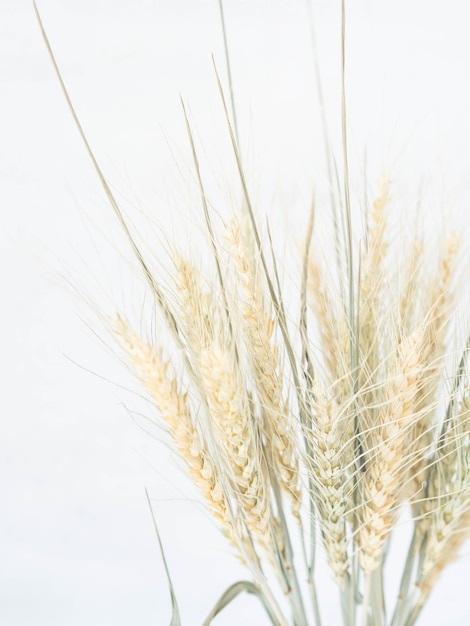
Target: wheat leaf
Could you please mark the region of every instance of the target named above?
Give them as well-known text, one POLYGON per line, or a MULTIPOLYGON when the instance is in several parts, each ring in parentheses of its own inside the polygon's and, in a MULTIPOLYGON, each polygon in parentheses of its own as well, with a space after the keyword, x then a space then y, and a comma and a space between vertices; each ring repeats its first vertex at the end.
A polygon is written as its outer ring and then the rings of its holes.
POLYGON ((172 606, 172 616, 170 626, 181 626, 181 621, 176 597, 163 547, 160 535, 153 510, 147 489, 145 489, 145 493, 152 517, 154 527, 157 537, 165 571, 167 578, 170 594, 172 606))
POLYGON ((259 598, 265 609, 273 625, 278 626, 279 622, 272 613, 260 588, 252 582, 248 581, 240 581, 233 584, 225 590, 202 625, 203 626, 210 626, 214 618, 229 604, 240 594, 244 592, 255 595, 259 598))

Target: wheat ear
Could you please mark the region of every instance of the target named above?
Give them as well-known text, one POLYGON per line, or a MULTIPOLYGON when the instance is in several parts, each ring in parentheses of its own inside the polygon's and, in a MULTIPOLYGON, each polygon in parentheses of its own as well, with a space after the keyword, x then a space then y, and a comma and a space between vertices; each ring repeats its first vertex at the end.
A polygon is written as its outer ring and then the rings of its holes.
POLYGON ((119 315, 113 325, 113 329, 128 357, 136 376, 147 390, 159 411, 180 454, 187 466, 193 480, 204 496, 214 517, 224 526, 224 530, 232 534, 233 530, 229 521, 226 498, 215 465, 212 461, 202 438, 196 429, 187 400, 187 394, 180 392, 175 378, 169 375, 169 364, 164 361, 161 352, 141 339, 119 315))
MULTIPOLYGON (((197 373, 199 385, 207 411, 205 423, 209 447, 216 463, 230 486, 231 499, 236 503, 237 511, 241 513, 237 526, 239 539, 245 547, 249 545, 251 536, 263 548, 273 566, 277 566, 275 545, 282 549, 282 538, 276 532, 276 522, 272 512, 266 459, 258 430, 259 426, 252 410, 245 378, 240 368, 238 348, 233 340, 233 333, 221 304, 209 287, 205 288, 202 276, 190 262, 176 255, 177 278, 176 285, 181 300, 180 311, 181 325, 186 338, 194 369, 197 373)), ((248 556, 252 560, 255 554, 251 545, 248 556)))
POLYGON ((234 354, 229 352, 224 344, 216 341, 201 353, 200 362, 201 374, 203 378, 211 418, 215 426, 214 433, 222 452, 225 465, 233 484, 234 495, 238 501, 245 516, 247 526, 259 543, 270 550, 270 534, 271 510, 266 470, 264 470, 261 446, 251 411, 249 401, 241 381, 234 354))
POLYGON ((459 547, 470 531, 465 525, 470 516, 470 453, 468 444, 470 433, 470 402, 467 397, 461 404, 449 428, 442 436, 437 448, 434 460, 430 468, 426 498, 422 504, 423 517, 417 527, 424 538, 424 558, 422 562, 419 586, 423 594, 427 595, 445 566, 455 558, 459 547))
POLYGON ((438 395, 439 387, 441 383, 445 364, 446 338, 455 299, 452 290, 452 284, 455 272, 456 260, 460 244, 457 235, 453 234, 446 239, 445 252, 440 262, 437 274, 431 286, 430 302, 426 311, 426 329, 423 339, 423 366, 419 377, 417 394, 415 402, 416 410, 420 417, 414 426, 413 438, 417 452, 416 461, 410 468, 410 476, 412 480, 412 489, 419 494, 420 486, 425 478, 427 463, 426 455, 432 447, 435 430, 435 410, 439 406, 438 395))
POLYGON ((293 515, 300 524, 301 493, 299 487, 299 472, 296 435, 293 422, 290 418, 288 401, 284 398, 283 387, 283 380, 279 360, 279 349, 273 337, 276 324, 271 308, 267 305, 249 238, 248 225, 246 219, 239 225, 233 225, 228 235, 236 271, 236 281, 238 301, 236 309, 241 310, 243 332, 248 355, 255 377, 255 382, 263 420, 263 429, 269 449, 268 453, 275 470, 274 475, 291 501, 293 515))
POLYGON ((409 453, 408 448, 412 431, 417 418, 414 407, 418 378, 422 360, 419 350, 421 345, 422 329, 418 328, 411 336, 400 342, 397 356, 384 387, 384 397, 382 405, 378 410, 376 423, 368 424, 363 438, 365 469, 360 482, 361 502, 358 512, 360 523, 356 539, 360 550, 360 562, 364 572, 371 572, 379 565, 384 546, 397 518, 404 480, 409 463, 409 453))
POLYGON ((319 517, 323 540, 329 564, 338 582, 343 583, 349 567, 348 542, 346 531, 346 518, 349 507, 349 499, 347 483, 347 471, 345 467, 345 459, 349 459, 351 455, 346 452, 352 440, 344 434, 349 433, 344 421, 347 417, 342 416, 337 404, 316 381, 312 390, 314 401, 312 430, 306 433, 310 443, 313 457, 305 459, 305 464, 311 476, 315 488, 314 497, 319 517))

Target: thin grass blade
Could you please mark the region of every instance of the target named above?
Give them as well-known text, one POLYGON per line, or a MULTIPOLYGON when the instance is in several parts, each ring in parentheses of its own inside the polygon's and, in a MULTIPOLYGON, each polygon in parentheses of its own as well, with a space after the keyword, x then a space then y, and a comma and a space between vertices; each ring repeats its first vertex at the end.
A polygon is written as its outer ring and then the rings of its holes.
POLYGON ((151 514, 155 531, 157 538, 161 555, 167 578, 170 594, 172 606, 172 616, 170 626, 181 626, 181 621, 177 602, 172 581, 167 563, 163 546, 153 510, 147 489, 144 489, 151 514))
POLYGON ((210 626, 214 618, 239 595, 244 592, 257 596, 262 604, 273 625, 278 626, 279 622, 271 611, 261 590, 257 585, 249 581, 240 581, 230 586, 221 596, 202 625, 203 626, 210 626))

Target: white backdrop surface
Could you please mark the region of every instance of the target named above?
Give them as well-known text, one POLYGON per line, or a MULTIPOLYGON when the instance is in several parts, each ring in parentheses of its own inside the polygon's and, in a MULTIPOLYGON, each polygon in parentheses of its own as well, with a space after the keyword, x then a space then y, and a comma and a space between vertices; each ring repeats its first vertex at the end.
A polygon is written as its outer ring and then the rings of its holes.
MULTIPOLYGON (((169 624, 169 596, 143 489, 147 486, 153 499, 185 626, 199 625, 223 589, 245 574, 201 508, 171 453, 138 429, 129 412, 146 406, 127 389, 133 381, 100 337, 101 328, 81 296, 109 315, 117 305, 137 317, 143 301, 142 286, 126 259, 131 258, 71 119, 41 39, 30 1, 0 0, 0 214, 1 348, 0 529, 0 624, 7 626, 109 626, 169 624)), ((217 0, 37 0, 43 20, 80 119, 108 179, 136 224, 145 212, 154 221, 155 239, 150 252, 165 259, 165 235, 183 247, 200 236, 195 215, 199 212, 179 95, 189 104, 215 204, 236 199, 237 187, 210 55, 226 80, 217 0)), ((436 210, 453 214, 465 228, 469 218, 470 72, 469 9, 466 1, 357 0, 348 2, 348 104, 353 184, 360 187, 365 158, 371 180, 388 168, 404 194, 429 185, 436 210)), ((305 216, 312 189, 326 180, 321 140, 321 119, 316 97, 306 3, 302 0, 225 0, 242 150, 259 212, 297 236, 296 222, 305 216)), ((333 146, 339 151, 339 1, 313 0, 312 6, 333 146)), ((467 548, 460 561, 449 569, 421 617, 427 626, 464 626, 470 622, 467 592, 470 561, 467 548)), ((255 601, 244 596, 213 623, 260 626, 265 620, 255 601)), ((335 601, 325 568, 319 577, 328 624, 336 624, 335 601)))

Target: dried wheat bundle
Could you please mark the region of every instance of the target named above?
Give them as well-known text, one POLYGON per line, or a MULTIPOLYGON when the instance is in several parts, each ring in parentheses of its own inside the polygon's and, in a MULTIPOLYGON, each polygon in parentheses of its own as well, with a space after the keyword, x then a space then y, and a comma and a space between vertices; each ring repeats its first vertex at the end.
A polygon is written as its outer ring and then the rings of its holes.
MULTIPOLYGON (((174 269, 166 292, 133 236, 86 139, 56 65, 56 71, 76 123, 114 211, 130 243, 175 349, 171 350, 157 333, 150 342, 138 334, 120 313, 109 323, 128 363, 155 406, 152 418, 163 425, 213 517, 252 578, 235 584, 222 595, 204 624, 208 624, 240 592, 257 594, 274 626, 322 626, 322 612, 316 588, 315 553, 320 542, 338 589, 344 626, 413 626, 442 571, 453 561, 470 533, 470 385, 467 354, 469 349, 466 293, 459 281, 462 256, 457 235, 444 229, 433 240, 396 222, 397 206, 389 180, 381 180, 374 201, 353 211, 349 189, 344 83, 344 6, 343 2, 343 179, 331 208, 332 228, 324 231, 311 214, 307 229, 297 301, 287 304, 272 238, 261 236, 238 149, 235 110, 230 113, 218 81, 242 192, 240 215, 225 225, 225 233, 214 232, 190 124, 184 111, 199 186, 212 263, 200 268, 179 249, 173 250, 174 269), (412 530, 396 602, 385 603, 386 567, 392 536, 406 517, 412 530)), ((172 583, 173 626, 180 624, 172 583)))
POLYGON ((358 241, 353 250, 362 263, 352 295, 354 313, 349 310, 348 277, 338 273, 332 278, 314 226, 309 229, 303 262, 305 273, 298 296, 302 312, 299 325, 289 324, 275 265, 269 267, 247 196, 248 215, 228 224, 224 236, 214 242, 214 271, 205 274, 176 251, 174 283, 178 296, 170 312, 185 359, 180 382, 170 376, 160 345, 144 343, 119 316, 114 328, 136 374, 147 389, 176 446, 213 514, 250 572, 274 624, 321 624, 321 611, 315 591, 314 569, 308 545, 320 537, 332 574, 340 592, 344 624, 406 626, 414 625, 425 601, 445 566, 455 558, 469 533, 470 499, 469 433, 470 403, 466 346, 454 341, 459 313, 458 240, 455 234, 442 235, 436 259, 436 245, 425 247, 417 233, 401 244, 402 255, 395 254, 390 219, 394 212, 389 183, 383 180, 367 220, 367 250, 358 241), (384 572, 391 536, 406 512, 414 529, 399 594, 393 611, 382 602, 384 572), (292 534, 300 533, 306 571, 294 559, 292 534), (186 383, 198 399, 195 412, 188 409, 186 383), (278 591, 266 584, 277 577, 278 591), (288 602, 276 601, 281 590, 288 602), (301 582, 307 577, 309 584, 303 591, 301 582))

